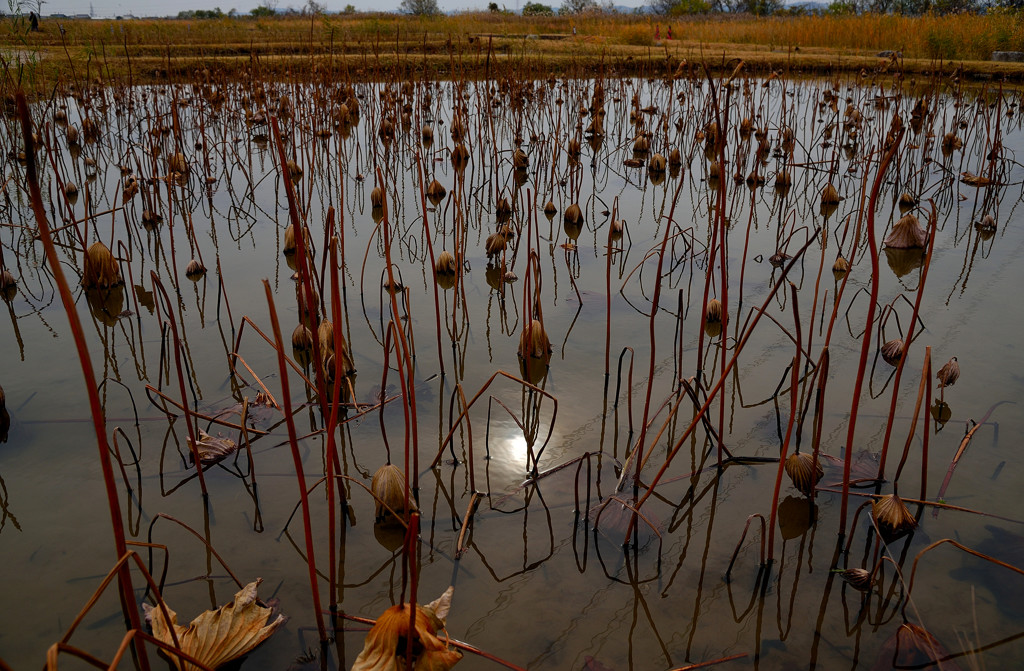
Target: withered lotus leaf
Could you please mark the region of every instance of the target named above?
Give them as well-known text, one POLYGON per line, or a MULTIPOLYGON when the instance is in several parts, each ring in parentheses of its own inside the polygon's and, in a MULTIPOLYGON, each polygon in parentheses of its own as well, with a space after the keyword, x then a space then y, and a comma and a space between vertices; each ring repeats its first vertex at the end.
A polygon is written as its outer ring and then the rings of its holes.
MULTIPOLYGON (((238 448, 237 443, 231 439, 211 436, 201 429, 199 429, 199 440, 197 441, 196 450, 198 453, 202 464, 206 464, 215 463, 234 453, 238 448)), ((188 442, 192 443, 191 438, 187 438, 188 442)))
MULTIPOLYGON (((259 601, 256 590, 263 579, 258 579, 244 587, 235 594, 233 601, 215 610, 208 610, 198 616, 186 628, 177 624, 177 614, 165 605, 169 622, 164 616, 164 611, 158 606, 142 605, 156 638, 173 646, 172 627, 182 650, 210 668, 217 668, 248 653, 268 638, 286 621, 280 613, 274 618, 274 609, 259 601)), ((171 658, 177 671, 191 671, 200 667, 177 658, 171 658)))
MULTIPOLYGON (((352 667, 352 671, 398 671, 406 668, 406 642, 410 634, 410 604, 391 606, 380 617, 367 635, 363 648, 352 667)), ((413 653, 412 668, 416 671, 448 671, 463 657, 461 651, 448 647, 447 642, 438 636, 439 631, 447 640, 447 634, 444 630, 445 620, 450 609, 453 587, 449 587, 436 601, 424 606, 417 606, 413 633, 413 653)))

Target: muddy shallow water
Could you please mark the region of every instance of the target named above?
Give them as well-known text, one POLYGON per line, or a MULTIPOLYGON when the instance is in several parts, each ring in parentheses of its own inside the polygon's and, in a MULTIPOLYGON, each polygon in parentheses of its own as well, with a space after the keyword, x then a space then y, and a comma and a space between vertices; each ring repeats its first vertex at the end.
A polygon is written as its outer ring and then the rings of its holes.
MULTIPOLYGON (((739 654, 720 668, 893 668, 885 650, 904 619, 929 630, 961 668, 1014 668, 1024 662, 1024 576, 943 544, 920 558, 907 596, 916 554, 946 537, 997 559, 1024 567, 1024 480, 1014 438, 1024 430, 1024 140, 1017 93, 871 82, 701 79, 385 84, 347 86, 248 84, 90 90, 32 110, 51 149, 40 150, 41 186, 101 387, 108 436, 115 435, 119 499, 129 539, 168 547, 165 597, 182 620, 229 600, 237 589, 225 570, 193 535, 157 514, 175 516, 208 540, 241 580, 264 579, 260 595, 277 599, 290 621, 250 657, 245 668, 349 668, 362 646, 366 626, 340 620, 326 659, 320 656, 292 452, 281 411, 251 407, 250 455, 244 448, 205 471, 206 506, 190 463, 185 420, 146 385, 181 401, 168 317, 150 274, 164 285, 180 339, 187 402, 202 415, 237 418, 243 397, 253 402, 259 389, 251 373, 230 367, 236 352, 279 400, 283 398, 263 279, 268 279, 285 340, 299 322, 293 258, 282 253, 289 209, 272 127, 260 122, 261 109, 280 122, 286 154, 302 169, 297 205, 311 231, 312 263, 330 308, 330 272, 322 269, 329 207, 342 248, 340 321, 356 370, 346 422, 335 436, 343 474, 366 485, 387 457, 401 468, 411 444, 394 353, 383 380, 387 324, 392 315, 384 242, 370 196, 380 169, 389 223, 390 258, 405 291, 397 303, 413 359, 420 515, 419 600, 428 602, 454 583, 449 635, 526 669, 670 669, 739 654), (896 380, 879 344, 910 333, 912 309, 927 266, 917 335, 910 345, 899 387, 883 484, 854 488, 840 546, 841 469, 871 290, 872 254, 878 258, 877 303, 853 444, 852 480, 876 477, 896 380), (934 403, 941 393, 948 408, 922 408, 897 486, 902 497, 935 501, 967 424, 989 418, 972 436, 941 501, 967 510, 909 505, 918 528, 884 543, 872 527, 865 494, 892 493, 930 346, 934 403), (897 199, 908 192, 921 202, 908 210, 925 225, 935 204, 934 251, 871 250, 864 228, 871 184, 898 113, 905 129, 875 205, 877 247, 903 213, 897 199), (783 476, 773 563, 759 570, 760 531, 756 517, 725 579, 748 516, 770 514, 782 445, 810 453, 819 416, 823 471, 813 503, 783 476), (460 413, 457 384, 470 401, 498 370, 522 376, 517 350, 533 291, 551 344, 550 359, 531 362, 531 378, 547 395, 498 376, 456 429, 436 468, 429 468, 460 413), (84 246, 101 239, 121 260, 124 288, 88 293, 79 287, 84 246), (678 380, 700 375, 700 402, 743 341, 708 416, 684 441, 695 407, 678 380), (435 255, 461 249, 459 283, 436 291, 426 229, 435 255), (829 569, 878 566, 877 584, 866 597, 829 569), (723 170, 713 178, 715 104, 729 103, 723 170), (706 294, 726 301, 724 335, 701 328, 706 294), (626 542, 627 510, 675 453, 626 542), (650 393, 644 465, 634 482, 631 457, 650 393), (503 257, 488 260, 485 240, 506 223, 512 231, 503 257), (422 211, 419 170, 449 191, 422 211), (652 154, 679 150, 681 165, 661 173, 646 170, 652 154), (450 162, 453 125, 471 154, 463 171, 450 162), (961 376, 939 390, 933 373, 956 356, 961 376), (798 408, 792 431, 790 370, 799 340, 798 408), (661 248, 666 241, 652 349, 650 317, 661 248), (847 286, 831 272, 840 253, 853 263, 847 286), (482 494, 458 554, 461 530, 474 491, 482 494), (830 181, 843 199, 829 212, 819 202, 830 181), (830 352, 823 400, 813 366, 830 352), (578 202, 582 228, 563 225, 563 212, 578 202), (167 158, 181 151, 189 169, 171 176, 167 158), (612 213, 626 224, 622 240, 609 241, 612 213), (637 133, 650 132, 649 154, 634 154, 637 133), (193 281, 184 272, 195 257, 209 272, 193 281), (719 441, 737 460, 717 471, 719 441), (719 213, 726 218, 727 248, 718 246, 719 213), (97 122, 96 141, 86 142, 83 119, 97 122), (80 188, 74 204, 62 194, 66 181, 80 188), (513 168, 515 149, 522 147, 529 166, 513 168), (990 178, 994 184, 974 186, 963 172, 990 178), (792 185, 778 190, 775 176, 788 170, 792 185), (137 176, 137 194, 124 191, 128 175, 137 176), (767 183, 747 185, 755 166, 767 183), (420 127, 429 124, 433 143, 422 141, 420 127), (995 232, 978 229, 991 213, 995 232)), ((79 359, 34 226, 15 119, 2 129, 6 181, 0 240, 5 264, 19 282, 0 330, 0 384, 11 416, 8 442, 0 445, 0 657, 15 669, 35 667, 61 637, 117 558, 79 359)), ((322 482, 310 492, 320 603, 330 605, 332 571, 340 611, 374 618, 402 597, 401 530, 374 525, 374 502, 366 490, 349 480, 334 549, 329 548, 327 503, 322 482)), ((325 476, 326 442, 314 392, 290 374, 307 488, 325 476)), ((90 610, 71 642, 109 660, 126 630, 115 590, 90 610)), ((240 441, 240 432, 198 420, 199 429, 240 441)), ((472 655, 459 668, 501 668, 472 655)), ((156 553, 151 571, 159 578, 166 556, 156 553)))

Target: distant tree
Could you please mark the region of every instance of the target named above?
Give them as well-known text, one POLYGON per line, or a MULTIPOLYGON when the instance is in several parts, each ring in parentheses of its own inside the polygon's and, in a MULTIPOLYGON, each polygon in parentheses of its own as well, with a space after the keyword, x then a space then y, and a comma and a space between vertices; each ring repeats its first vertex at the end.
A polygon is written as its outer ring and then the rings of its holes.
POLYGON ((249 12, 251 16, 259 18, 262 17, 271 17, 276 15, 276 9, 270 7, 266 5, 260 5, 253 9, 249 12))
POLYGON ((857 14, 857 5, 851 0, 834 0, 827 6, 826 13, 835 16, 842 16, 857 14))
POLYGON ((355 6, 351 4, 347 4, 344 9, 343 12, 345 14, 353 14, 357 13, 355 6))
POLYGON ((315 0, 307 0, 306 4, 303 7, 301 13, 307 16, 320 16, 326 13, 326 5, 315 0))
POLYGON ((224 14, 220 8, 217 7, 212 10, 190 10, 180 11, 176 17, 180 19, 219 19, 224 17, 224 14))
POLYGON ((493 13, 497 13, 501 11, 501 10, 496 2, 490 2, 488 6, 488 10, 493 13))
POLYGON ((402 0, 398 11, 407 14, 419 16, 430 16, 440 14, 440 10, 438 5, 437 0, 402 0))
POLYGON ((596 11, 599 7, 595 0, 564 0, 559 10, 559 14, 565 15, 568 14, 578 14, 596 11))
POLYGON ((524 16, 545 15, 551 15, 555 12, 552 7, 538 2, 527 2, 522 9, 522 13, 524 16))

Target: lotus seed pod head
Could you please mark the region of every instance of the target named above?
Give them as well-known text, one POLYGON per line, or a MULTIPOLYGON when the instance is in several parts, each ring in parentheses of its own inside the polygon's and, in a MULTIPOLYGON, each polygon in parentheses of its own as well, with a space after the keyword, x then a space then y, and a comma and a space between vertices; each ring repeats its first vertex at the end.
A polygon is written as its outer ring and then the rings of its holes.
POLYGON ((816 485, 824 473, 822 466, 814 458, 812 454, 803 452, 791 454, 786 460, 785 470, 796 488, 802 493, 806 495, 812 494, 816 485))

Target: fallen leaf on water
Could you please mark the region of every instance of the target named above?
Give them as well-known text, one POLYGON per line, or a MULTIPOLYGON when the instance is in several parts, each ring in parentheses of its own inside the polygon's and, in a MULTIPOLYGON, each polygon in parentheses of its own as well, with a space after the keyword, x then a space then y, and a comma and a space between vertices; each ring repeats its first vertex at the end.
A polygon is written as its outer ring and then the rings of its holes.
MULTIPOLYGON (((237 450, 237 445, 232 439, 211 436, 201 429, 199 431, 200 437, 196 447, 201 463, 206 464, 215 463, 219 461, 233 453, 237 450)), ((190 437, 188 440, 190 446, 192 442, 190 437)))
MULTIPOLYGON (((263 579, 258 579, 244 587, 235 594, 233 602, 225 605, 214 611, 208 610, 198 616, 186 628, 177 624, 177 614, 167 606, 168 623, 161 608, 142 604, 147 618, 156 638, 170 645, 175 645, 170 629, 173 627, 182 651, 190 655, 210 668, 217 668, 248 653, 268 638, 286 621, 280 613, 272 620, 275 611, 258 600, 257 589, 263 579)), ((190 671, 200 668, 177 658, 171 658, 178 671, 190 671)))
MULTIPOLYGON (((367 635, 363 649, 352 666, 352 671, 393 671, 406 668, 405 654, 410 622, 410 610, 409 603, 390 607, 380 617, 367 635)), ((415 630, 413 637, 413 670, 418 671, 448 671, 462 658, 462 652, 447 646, 446 642, 437 636, 439 630, 447 637, 444 627, 445 620, 449 611, 454 587, 450 586, 437 600, 424 606, 416 606, 415 630)))
POLYGON ((961 174, 961 181, 969 186, 980 187, 991 185, 993 183, 991 179, 981 176, 975 175, 966 171, 961 174))

